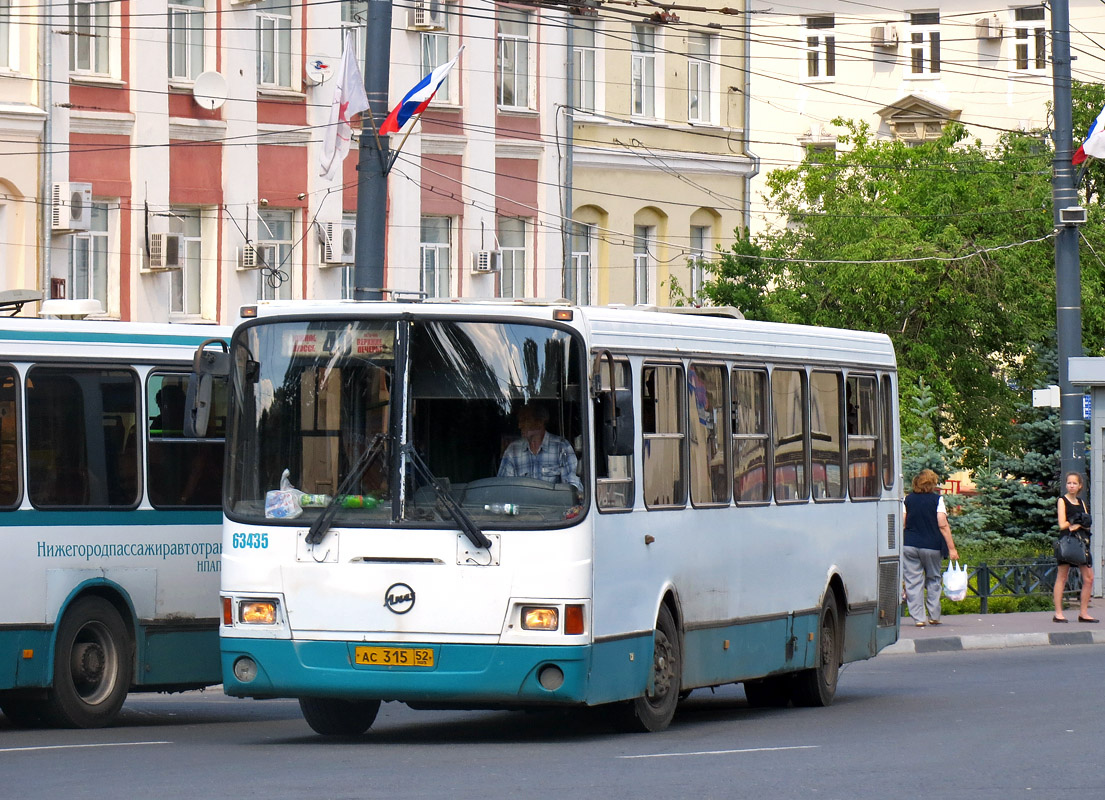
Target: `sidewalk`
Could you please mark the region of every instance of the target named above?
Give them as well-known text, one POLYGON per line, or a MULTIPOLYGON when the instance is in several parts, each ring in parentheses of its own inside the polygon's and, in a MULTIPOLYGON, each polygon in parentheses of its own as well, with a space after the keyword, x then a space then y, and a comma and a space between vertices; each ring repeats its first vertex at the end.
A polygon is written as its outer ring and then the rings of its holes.
MULTIPOLYGON (((902 617, 899 641, 880 652, 884 654, 905 654, 1005 648, 1010 647, 1052 645, 1105 644, 1105 620, 1098 624, 1078 623, 1078 609, 1076 605, 1064 612, 1069 624, 1054 623, 1052 611, 975 615, 944 615, 939 626, 915 627, 913 619, 902 617)), ((1105 610, 1091 608, 1091 613, 1102 618, 1105 610)), ((1102 606, 1101 601, 1095 598, 1093 605, 1102 606)))

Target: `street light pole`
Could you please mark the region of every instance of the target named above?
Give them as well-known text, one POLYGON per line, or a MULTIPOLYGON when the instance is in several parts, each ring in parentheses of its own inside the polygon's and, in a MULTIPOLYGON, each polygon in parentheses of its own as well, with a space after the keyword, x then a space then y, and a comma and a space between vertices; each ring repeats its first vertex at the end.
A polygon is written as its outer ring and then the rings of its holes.
POLYGON ((1083 410, 1083 391, 1075 390, 1069 379, 1069 358, 1082 356, 1082 336, 1079 246, 1079 228, 1063 219, 1062 210, 1079 206, 1072 161, 1072 144, 1073 138, 1069 6, 1068 0, 1052 0, 1051 9, 1054 116, 1053 137, 1054 146, 1053 175, 1053 211, 1057 232, 1055 243, 1056 308, 1060 398, 1060 453, 1062 475, 1073 471, 1085 476, 1085 424, 1083 410))

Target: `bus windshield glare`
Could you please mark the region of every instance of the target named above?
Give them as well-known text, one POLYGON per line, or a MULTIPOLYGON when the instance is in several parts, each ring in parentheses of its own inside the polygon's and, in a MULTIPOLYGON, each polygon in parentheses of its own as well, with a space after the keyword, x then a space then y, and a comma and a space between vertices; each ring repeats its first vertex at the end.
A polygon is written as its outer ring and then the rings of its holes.
POLYGON ((479 527, 547 527, 577 520, 583 506, 583 352, 579 339, 564 329, 529 323, 446 320, 326 319, 321 320, 262 322, 243 328, 234 340, 231 417, 235 445, 228 459, 227 513, 243 521, 309 525, 329 506, 327 525, 455 527, 456 514, 445 507, 450 497, 479 527))

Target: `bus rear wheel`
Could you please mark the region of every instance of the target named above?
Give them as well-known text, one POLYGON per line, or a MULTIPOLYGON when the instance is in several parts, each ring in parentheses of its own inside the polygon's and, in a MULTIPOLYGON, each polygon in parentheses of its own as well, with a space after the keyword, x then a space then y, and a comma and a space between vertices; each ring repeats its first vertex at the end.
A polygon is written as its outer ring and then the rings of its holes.
POLYGON ((838 681, 842 650, 841 631, 838 608, 834 595, 830 591, 820 611, 817 651, 815 667, 797 673, 794 681, 792 698, 796 706, 817 707, 825 707, 831 705, 834 699, 838 681))
POLYGON ((668 607, 661 605, 654 633, 654 648, 651 681, 651 689, 643 696, 630 701, 623 706, 619 722, 622 729, 640 732, 656 732, 666 729, 672 720, 680 697, 682 670, 682 653, 678 629, 668 607))
POLYGON ((380 707, 380 700, 349 700, 305 697, 299 699, 301 711, 307 723, 316 733, 326 736, 356 736, 364 733, 372 726, 380 707))
POLYGON ((114 721, 126 698, 132 678, 132 648, 127 630, 119 613, 111 603, 101 597, 87 596, 76 601, 64 615, 58 629, 55 651, 53 685, 43 708, 45 720, 59 727, 84 728, 104 727, 114 721))

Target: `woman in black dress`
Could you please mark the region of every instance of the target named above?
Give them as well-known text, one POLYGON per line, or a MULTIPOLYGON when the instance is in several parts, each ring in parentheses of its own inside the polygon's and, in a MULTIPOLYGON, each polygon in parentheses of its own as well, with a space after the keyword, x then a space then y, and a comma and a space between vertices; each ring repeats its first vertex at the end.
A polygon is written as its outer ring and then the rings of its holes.
MULTIPOLYGON (((1091 535, 1089 528, 1079 524, 1082 520, 1080 514, 1086 513, 1086 506, 1080 495, 1083 488, 1083 481, 1081 475, 1075 471, 1065 475, 1066 493, 1059 498, 1057 506, 1058 522, 1061 536, 1066 531, 1079 532, 1087 538, 1091 535)), ((1093 581, 1092 561, 1084 565, 1079 565, 1082 581, 1078 621, 1084 623, 1096 623, 1100 621, 1090 616, 1089 607, 1093 581)), ((1053 594, 1055 610, 1053 621, 1059 623, 1068 622, 1062 611, 1063 592, 1065 588, 1071 564, 1059 561, 1053 594)))

